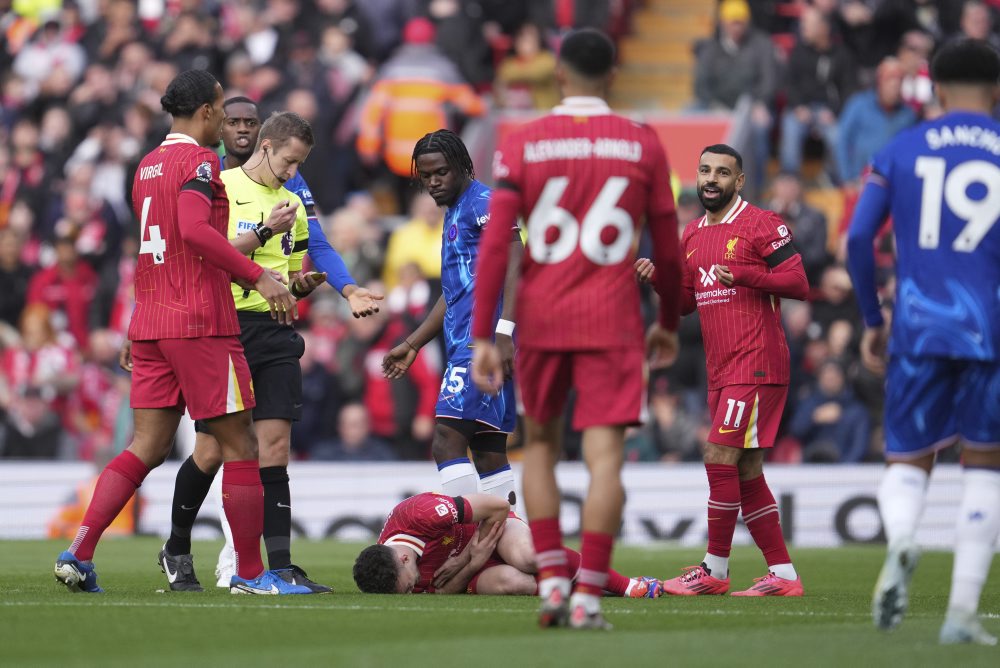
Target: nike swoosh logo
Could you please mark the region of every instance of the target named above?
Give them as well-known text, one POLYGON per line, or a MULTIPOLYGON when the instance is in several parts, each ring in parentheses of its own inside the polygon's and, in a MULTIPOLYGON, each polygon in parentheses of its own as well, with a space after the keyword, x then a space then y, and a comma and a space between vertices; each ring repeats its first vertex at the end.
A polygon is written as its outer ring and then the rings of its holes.
POLYGON ((242 202, 237 199, 236 201, 235 199, 235 204, 239 206, 251 204, 253 202, 251 201, 242 202))
POLYGON ((697 250, 698 249, 693 249, 693 250, 688 253, 687 252, 686 258, 689 259, 697 250))
POLYGON ((197 506, 188 507, 182 504, 180 506, 182 510, 193 510, 197 508, 197 506))
POLYGON ((286 505, 279 502, 278 501, 277 506, 280 508, 292 509, 290 505, 286 505))
POLYGON ((177 578, 177 572, 171 572, 169 565, 166 559, 163 559, 163 567, 169 583, 174 583, 177 578))
POLYGON ((739 431, 739 429, 727 429, 719 428, 719 433, 724 434, 739 431))

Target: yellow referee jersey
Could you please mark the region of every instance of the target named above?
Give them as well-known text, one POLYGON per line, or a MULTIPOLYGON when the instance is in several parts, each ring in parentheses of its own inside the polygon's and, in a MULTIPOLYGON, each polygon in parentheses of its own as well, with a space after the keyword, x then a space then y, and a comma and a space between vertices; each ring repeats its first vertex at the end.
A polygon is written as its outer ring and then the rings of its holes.
MULTIPOLYGON (((220 177, 226 187, 230 210, 228 234, 230 240, 251 230, 266 220, 275 204, 283 200, 288 200, 290 204, 298 204, 296 220, 292 229, 281 235, 276 234, 264 245, 251 253, 250 259, 265 268, 279 271, 287 278, 289 272, 300 271, 308 245, 308 222, 305 207, 297 195, 283 187, 273 189, 262 185, 249 178, 241 167, 222 171, 220 177)), ((246 291, 233 283, 232 289, 236 310, 266 312, 270 309, 265 299, 256 291, 246 291)))

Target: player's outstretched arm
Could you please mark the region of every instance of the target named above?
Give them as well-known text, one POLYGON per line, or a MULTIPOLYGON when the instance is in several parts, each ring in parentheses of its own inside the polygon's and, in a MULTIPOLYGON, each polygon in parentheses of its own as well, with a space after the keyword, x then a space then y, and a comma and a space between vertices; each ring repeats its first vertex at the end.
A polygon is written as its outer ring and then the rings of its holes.
POLYGON ((339 254, 330 244, 317 217, 311 207, 307 206, 309 236, 308 253, 313 263, 319 271, 325 273, 328 281, 348 302, 354 318, 366 317, 379 312, 380 306, 378 302, 384 299, 384 295, 376 293, 366 288, 359 287, 339 254))
POLYGON ((409 369, 416 357, 420 349, 439 334, 443 327, 446 305, 445 299, 442 295, 437 301, 431 311, 421 324, 401 343, 390 350, 383 359, 382 367, 384 377, 391 379, 401 378, 409 369))

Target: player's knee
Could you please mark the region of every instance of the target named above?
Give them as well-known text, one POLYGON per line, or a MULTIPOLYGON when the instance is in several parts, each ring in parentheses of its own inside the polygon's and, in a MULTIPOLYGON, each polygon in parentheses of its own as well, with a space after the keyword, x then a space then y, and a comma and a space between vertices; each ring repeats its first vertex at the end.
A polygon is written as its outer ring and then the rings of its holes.
POLYGON ((495 471, 509 464, 506 453, 479 451, 473 450, 472 452, 474 465, 479 472, 484 474, 495 471))
POLYGON ((286 436, 258 440, 260 466, 288 466, 290 447, 290 437, 286 436))
POLYGON ((737 465, 740 461, 743 450, 741 449, 713 443, 707 443, 704 450, 703 457, 704 464, 737 465))
POLYGON ((534 576, 528 574, 512 568, 510 569, 503 569, 495 584, 497 589, 496 593, 500 595, 531 595, 535 594, 536 584, 534 576))
POLYGON ((752 480, 763 475, 763 453, 761 450, 759 454, 755 453, 746 453, 740 459, 737 465, 739 473, 740 480, 752 480))
POLYGON ((453 430, 438 423, 435 427, 431 448, 434 460, 439 463, 466 456, 468 453, 468 444, 462 436, 453 430))

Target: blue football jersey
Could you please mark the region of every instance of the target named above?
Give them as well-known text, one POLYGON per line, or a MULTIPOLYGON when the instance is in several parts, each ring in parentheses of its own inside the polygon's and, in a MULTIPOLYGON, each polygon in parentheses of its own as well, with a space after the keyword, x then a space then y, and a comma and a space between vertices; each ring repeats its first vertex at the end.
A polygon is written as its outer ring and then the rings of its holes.
MULTIPOLYGON (((489 220, 489 210, 490 188, 474 179, 469 186, 446 212, 443 231, 441 275, 442 290, 446 303, 445 317, 443 326, 448 360, 453 361, 471 358, 471 331, 474 283, 481 236, 489 220)), ((498 319, 502 309, 502 299, 495 311, 494 320, 498 319)))
POLYGON ((873 158, 872 169, 849 230, 849 255, 851 271, 867 325, 878 325, 881 320, 875 292, 871 243, 887 214, 892 215, 896 246, 896 299, 893 313, 890 353, 976 360, 996 360, 1000 343, 1000 190, 1000 124, 985 115, 969 112, 953 112, 903 131, 873 158))

